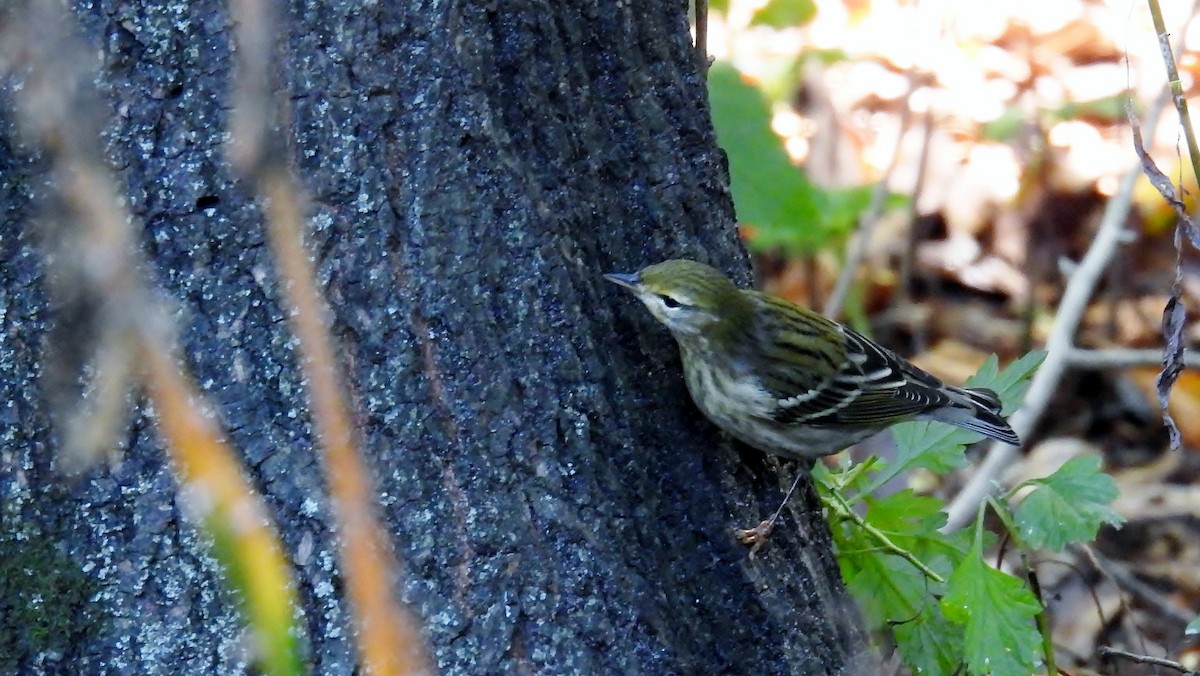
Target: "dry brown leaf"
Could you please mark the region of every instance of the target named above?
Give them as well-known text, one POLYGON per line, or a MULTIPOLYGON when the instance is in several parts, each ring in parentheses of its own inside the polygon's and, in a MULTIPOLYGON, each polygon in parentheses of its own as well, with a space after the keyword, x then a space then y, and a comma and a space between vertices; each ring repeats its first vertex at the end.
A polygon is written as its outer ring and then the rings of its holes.
MULTIPOLYGON (((1172 391, 1170 399, 1170 411, 1180 429, 1185 447, 1192 449, 1200 449, 1200 372, 1185 370, 1180 376, 1172 391)), ((1157 396, 1156 385, 1159 369, 1152 367, 1130 369, 1129 375, 1136 385, 1150 401, 1155 401, 1157 396)))
POLYGON ((948 338, 938 342, 934 347, 911 358, 912 362, 919 367, 950 383, 961 383, 976 372, 988 355, 956 339, 948 338))
POLYGON ((1063 566, 1040 566, 1039 576, 1044 577, 1046 571, 1057 569, 1067 572, 1060 583, 1051 587, 1053 594, 1050 607, 1055 645, 1075 656, 1088 656, 1093 654, 1097 646, 1097 640, 1108 622, 1119 613, 1121 604, 1119 590, 1110 582, 1101 582, 1094 591, 1074 569, 1063 566))
POLYGON ((1124 298, 1115 300, 1103 300, 1092 303, 1085 312, 1081 327, 1083 334, 1082 343, 1100 344, 1105 339, 1123 346, 1149 346, 1160 345, 1162 341, 1161 325, 1163 310, 1169 298, 1165 295, 1148 295, 1135 298, 1124 298))
POLYGON ((798 258, 788 260, 781 271, 764 281, 763 291, 778 296, 807 307, 811 306, 815 300, 823 300, 831 293, 838 274, 838 267, 831 254, 825 253, 809 258, 798 258))
POLYGON ((1111 504, 1112 509, 1130 521, 1162 520, 1176 518, 1189 518, 1200 513, 1200 487, 1187 485, 1169 484, 1151 484, 1131 486, 1121 481, 1118 475, 1120 493, 1117 499, 1111 504))

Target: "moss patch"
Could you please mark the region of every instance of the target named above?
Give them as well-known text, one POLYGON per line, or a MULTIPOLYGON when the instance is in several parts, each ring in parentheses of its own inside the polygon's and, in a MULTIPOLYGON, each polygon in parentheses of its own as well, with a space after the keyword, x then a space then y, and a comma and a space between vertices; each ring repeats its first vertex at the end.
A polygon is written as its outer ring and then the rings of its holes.
POLYGON ((53 539, 44 536, 16 537, 11 533, 0 532, 0 672, 12 673, 39 663, 57 662, 100 630, 105 617, 103 611, 92 601, 99 586, 98 582, 86 575, 74 560, 56 548, 53 539))

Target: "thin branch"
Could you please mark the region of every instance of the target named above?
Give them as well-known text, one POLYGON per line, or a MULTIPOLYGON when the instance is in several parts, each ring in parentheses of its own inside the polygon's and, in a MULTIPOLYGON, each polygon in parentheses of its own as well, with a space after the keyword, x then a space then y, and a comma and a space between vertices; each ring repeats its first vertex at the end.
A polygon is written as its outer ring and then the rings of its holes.
POLYGON ((1071 551, 1086 558, 1104 575, 1110 579, 1121 590, 1127 592, 1134 598, 1152 608, 1155 616, 1174 622, 1181 626, 1185 625, 1195 616, 1188 610, 1183 608, 1169 597, 1142 580, 1125 565, 1102 555, 1093 548, 1082 545, 1071 545, 1071 551))
POLYGON ((1035 623, 1042 640, 1042 649, 1048 674, 1059 673, 1056 663, 1056 659, 1048 608, 1036 568, 1031 562, 1028 553, 1028 548, 1022 545, 1020 549, 1020 559, 1029 587, 1041 607, 1035 616, 1035 623))
POLYGON ((934 128, 932 108, 926 110, 922 122, 923 130, 921 147, 918 156, 915 181, 912 190, 906 216, 908 231, 901 263, 899 293, 896 306, 903 307, 910 303, 914 292, 914 277, 916 273, 916 256, 919 232, 917 228, 920 217, 918 206, 925 184, 934 128))
MULTIPOLYGON (((1098 281, 1114 256, 1121 241, 1132 201, 1134 187, 1142 172, 1139 166, 1126 171, 1118 191, 1108 202, 1102 219, 1088 252, 1068 281, 1046 344, 1047 356, 1033 378, 1023 404, 1009 419, 1010 424, 1019 436, 1025 437, 1032 433, 1058 387, 1061 379, 1070 365, 1069 357, 1074 349, 1074 338, 1086 307, 1098 281)), ((994 492, 999 475, 1012 464, 1019 448, 994 441, 989 448, 985 459, 960 493, 956 496, 947 509, 948 520, 942 532, 952 532, 969 523, 983 499, 994 492)), ((1147 116, 1146 128, 1152 130, 1167 99, 1162 96, 1147 116)))
MULTIPOLYGON (((1173 418, 1169 406, 1170 393, 1181 372, 1185 348, 1183 332, 1187 312, 1183 297, 1183 248, 1185 239, 1195 248, 1200 249, 1200 228, 1193 222, 1182 198, 1173 186, 1173 182, 1159 169, 1144 147, 1136 121, 1131 117, 1134 147, 1142 163, 1144 173, 1166 202, 1174 208, 1178 215, 1175 226, 1175 273, 1170 295, 1163 312, 1162 331, 1167 348, 1164 352, 1162 368, 1156 381, 1156 389, 1164 424, 1169 432, 1172 450, 1179 450, 1182 442, 1181 432, 1173 418)), ((1168 83, 1185 138, 1194 177, 1200 178, 1200 154, 1182 85, 1177 71, 1173 52, 1157 0, 1148 1, 1161 53, 1168 75, 1168 83)), ((1191 11, 1193 16, 1198 8, 1195 3, 1191 11)))
POLYGON ((1177 69, 1172 48, 1170 44, 1170 35, 1167 31, 1158 0, 1146 0, 1156 33, 1168 78, 1168 87, 1183 129, 1194 178, 1200 179, 1200 145, 1198 145, 1186 100, 1185 92, 1177 69))
MULTIPOLYGON (((910 126, 913 114, 911 107, 906 105, 902 110, 897 139, 890 162, 883 176, 874 185, 867 210, 861 215, 859 228, 851 239, 846 259, 833 289, 824 306, 823 312, 827 317, 835 318, 841 310, 852 283, 868 249, 872 233, 881 215, 888 193, 888 183, 896 168, 902 155, 903 139, 910 126)), ((911 74, 906 102, 922 83, 921 79, 915 74, 911 74)))
MULTIPOLYGON (((1100 349, 1071 348, 1067 355, 1067 362, 1072 368, 1089 369, 1099 369, 1145 367, 1160 367, 1163 362, 1163 351, 1158 349, 1107 348, 1100 349)), ((1186 352, 1184 356, 1185 368, 1200 369, 1200 353, 1186 352)))
POLYGON ((1098 651, 1099 655, 1103 657, 1116 657, 1128 660, 1132 662, 1164 667, 1173 669, 1187 675, 1192 675, 1198 673, 1189 669, 1180 663, 1176 661, 1144 655, 1140 655, 1115 648, 1107 646, 1099 646, 1098 651))
POLYGON ((834 516, 845 520, 849 520, 878 541, 882 550, 905 559, 930 580, 939 584, 945 584, 945 578, 930 568, 916 555, 893 542, 884 532, 868 522, 848 505, 839 492, 831 490, 826 490, 821 493, 822 504, 833 512, 834 516))

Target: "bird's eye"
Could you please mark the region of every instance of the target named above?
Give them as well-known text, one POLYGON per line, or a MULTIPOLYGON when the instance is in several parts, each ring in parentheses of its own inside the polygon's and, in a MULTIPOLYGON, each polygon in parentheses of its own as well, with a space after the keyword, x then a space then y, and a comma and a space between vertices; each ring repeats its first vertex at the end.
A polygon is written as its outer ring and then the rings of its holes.
POLYGON ((667 295, 660 295, 661 298, 665 306, 670 309, 677 309, 683 305, 679 301, 672 297, 667 295))

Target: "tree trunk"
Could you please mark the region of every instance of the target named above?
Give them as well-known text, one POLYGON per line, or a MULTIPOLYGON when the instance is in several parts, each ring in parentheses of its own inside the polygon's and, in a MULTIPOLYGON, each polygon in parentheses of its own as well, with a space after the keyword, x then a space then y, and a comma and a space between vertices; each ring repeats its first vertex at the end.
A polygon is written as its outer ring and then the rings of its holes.
MULTIPOLYGON (((791 472, 776 473, 755 451, 733 448, 696 411, 686 395, 674 343, 636 302, 600 277, 676 256, 707 260, 748 281, 748 265, 736 233, 723 157, 717 149, 682 3, 639 0, 625 3, 341 2, 292 2, 279 31, 282 74, 289 87, 294 160, 312 200, 310 245, 318 261, 384 517, 403 563, 403 597, 419 616, 439 669, 447 673, 525 671, 556 673, 854 673, 865 662, 864 639, 843 591, 825 527, 810 489, 756 559, 733 538, 732 529, 755 524, 773 508, 791 472)), ((160 285, 178 305, 179 332, 190 364, 275 514, 300 587, 311 662, 317 673, 350 673, 356 660, 333 547, 332 520, 258 209, 228 167, 222 145, 231 85, 231 25, 221 2, 101 1, 74 6, 85 40, 101 61, 98 81, 107 104, 106 145, 160 285)), ((35 150, 21 146, 11 112, 20 74, 0 81, 0 373, 0 671, 227 673, 245 668, 240 623, 201 535, 181 512, 173 476, 145 411, 136 414, 121 460, 70 483, 52 468, 56 445, 41 371, 52 318, 33 225, 45 172, 35 150)))

